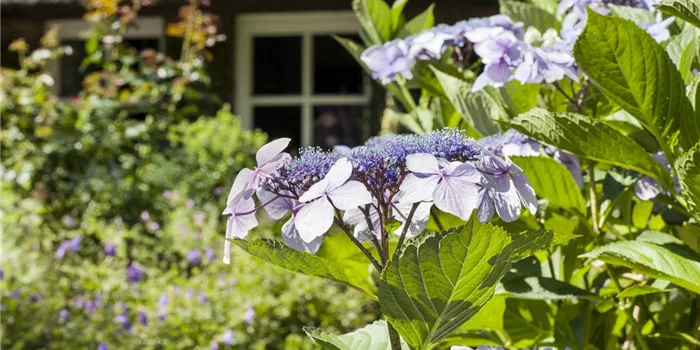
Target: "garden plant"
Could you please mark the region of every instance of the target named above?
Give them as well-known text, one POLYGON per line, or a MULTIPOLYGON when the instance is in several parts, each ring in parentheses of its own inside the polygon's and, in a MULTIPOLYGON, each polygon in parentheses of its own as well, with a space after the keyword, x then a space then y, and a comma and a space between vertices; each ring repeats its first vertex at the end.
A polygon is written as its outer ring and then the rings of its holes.
POLYGON ((315 327, 305 331, 323 349, 420 349, 477 347, 583 349, 696 349, 700 344, 700 123, 700 4, 693 0, 634 1, 563 0, 502 1, 500 15, 462 21, 451 25, 434 23, 433 6, 408 21, 402 12, 407 1, 357 0, 352 3, 362 28, 362 43, 336 38, 385 89, 391 101, 382 118, 397 121, 360 147, 327 150, 308 148, 293 156, 285 152, 290 139, 273 140, 256 151, 256 165, 239 171, 232 185, 223 214, 227 219, 224 261, 234 266, 240 254, 232 245, 275 266, 351 286, 380 304, 382 319, 350 333, 337 334, 315 327), (253 237, 261 210, 272 220, 282 219, 281 240, 253 237))

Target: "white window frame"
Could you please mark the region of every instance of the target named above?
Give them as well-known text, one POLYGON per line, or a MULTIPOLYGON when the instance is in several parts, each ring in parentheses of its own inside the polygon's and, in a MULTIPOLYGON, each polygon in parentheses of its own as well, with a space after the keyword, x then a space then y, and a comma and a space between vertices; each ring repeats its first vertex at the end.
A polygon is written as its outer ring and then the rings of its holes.
MULTIPOLYGON (((158 50, 162 52, 165 47, 165 23, 162 17, 140 17, 135 20, 124 35, 124 39, 158 38, 159 42, 158 50)), ((59 42, 66 40, 80 40, 84 39, 84 33, 90 29, 91 24, 81 19, 62 19, 60 20, 52 20, 46 22, 46 29, 57 26, 59 42)), ((61 80, 60 59, 50 62, 47 67, 48 71, 54 79, 54 85, 53 89, 55 93, 60 95, 61 80)))
POLYGON ((305 12, 250 14, 239 15, 236 19, 236 40, 234 49, 235 65, 234 97, 236 114, 240 117, 244 128, 253 129, 253 108, 260 106, 280 106, 297 105, 301 107, 301 145, 306 146, 313 145, 313 126, 314 122, 313 107, 325 105, 349 105, 368 106, 371 98, 371 83, 369 77, 365 75, 363 79, 363 93, 354 95, 330 94, 313 94, 313 35, 348 34, 358 34, 360 30, 359 22, 351 11, 325 11, 321 12, 305 12), (276 95, 252 96, 253 50, 253 38, 262 36, 300 36, 302 40, 301 75, 302 80, 301 95, 276 95))

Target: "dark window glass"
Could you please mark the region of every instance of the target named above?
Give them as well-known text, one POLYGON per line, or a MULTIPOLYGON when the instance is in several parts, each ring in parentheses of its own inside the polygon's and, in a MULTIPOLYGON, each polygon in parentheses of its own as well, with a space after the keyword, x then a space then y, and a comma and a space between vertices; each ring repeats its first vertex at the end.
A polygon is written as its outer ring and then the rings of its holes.
MULTIPOLYGON (((354 58, 334 39, 330 36, 326 35, 318 35, 313 37, 313 45, 314 59, 313 63, 314 71, 314 85, 313 90, 315 94, 362 94, 363 70, 354 58)), ((347 37, 357 42, 361 42, 359 36, 347 37)))
POLYGON ((326 149, 330 149, 334 146, 339 145, 344 145, 352 147, 362 144, 369 135, 369 121, 365 106, 316 106, 314 109, 314 144, 326 149))
POLYGON ((297 36, 287 36, 285 37, 257 37, 253 39, 253 92, 256 95, 275 94, 301 94, 301 54, 302 38, 297 36))
POLYGON ((9 46, 13 40, 1 40, 1 46, 2 46, 0 54, 0 66, 13 69, 19 69, 20 67, 19 59, 19 55, 15 52, 9 50, 9 46))
MULTIPOLYGON (((82 88, 82 82, 84 77, 95 71, 96 67, 94 65, 81 68, 83 62, 87 55, 85 49, 85 40, 63 40, 62 45, 72 46, 73 54, 61 57, 60 62, 60 95, 64 97, 70 97, 78 95, 82 88)), ((134 39, 126 39, 125 42, 139 52, 145 49, 159 49, 159 40, 155 38, 138 38, 134 39)))
POLYGON ((281 137, 288 137, 292 139, 289 150, 295 150, 300 146, 301 138, 301 106, 270 106, 268 107, 255 107, 253 111, 254 121, 254 127, 258 128, 267 133, 269 141, 281 137))

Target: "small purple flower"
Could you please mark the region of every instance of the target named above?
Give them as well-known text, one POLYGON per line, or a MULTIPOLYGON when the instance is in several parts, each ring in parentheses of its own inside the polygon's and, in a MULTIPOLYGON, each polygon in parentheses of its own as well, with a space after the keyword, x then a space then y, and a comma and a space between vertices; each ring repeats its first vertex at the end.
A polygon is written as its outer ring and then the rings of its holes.
POLYGON ((102 342, 98 345, 97 350, 108 350, 108 347, 106 343, 104 342, 102 342))
POLYGON ((69 315, 69 311, 66 309, 61 309, 59 312, 59 320, 60 322, 64 322, 67 320, 69 315))
POLYGON ((18 299, 22 294, 20 290, 18 289, 14 289, 11 294, 11 298, 16 299, 18 299))
POLYGON ((185 203, 187 208, 193 208, 195 205, 195 201, 192 199, 187 199, 185 203))
POLYGON ((211 247, 207 247, 205 251, 205 256, 211 261, 215 260, 216 258, 216 256, 213 249, 211 247))
POLYGON ((143 326, 147 326, 148 324, 148 317, 144 310, 140 310, 138 314, 139 323, 143 326))
POLYGON ((119 314, 115 317, 114 321, 118 324, 122 326, 125 330, 130 331, 132 327, 131 326, 130 321, 128 315, 124 314, 119 314))
POLYGON ((41 299, 41 295, 39 294, 32 294, 29 298, 29 302, 30 304, 34 304, 40 301, 41 299))
POLYGON ((210 349, 213 350, 219 350, 219 344, 216 340, 212 340, 210 344, 210 349))
POLYGON ((471 91, 477 91, 488 85, 488 86, 501 87, 513 77, 513 73, 512 69, 521 58, 524 44, 520 41, 510 32, 504 32, 492 39, 480 42, 474 45, 474 50, 481 58, 485 65, 484 70, 476 79, 471 91))
POLYGON ((364 64, 369 68, 372 73, 372 77, 380 81, 385 85, 395 80, 398 74, 409 80, 413 78, 411 70, 414 60, 409 54, 409 47, 407 43, 400 39, 391 41, 387 42, 382 45, 375 45, 370 47, 363 52, 360 57, 364 64))
POLYGON ((143 211, 140 216, 140 220, 144 222, 148 221, 150 219, 150 215, 148 211, 143 211))
POLYGON ((198 211, 194 213, 194 221, 197 226, 202 226, 204 222, 204 218, 205 216, 204 212, 200 211, 198 211))
POLYGON ((254 309, 252 308, 248 308, 245 312, 243 316, 243 318, 244 322, 248 325, 252 325, 256 314, 254 309))
POLYGON ((233 344, 234 336, 232 330, 228 330, 222 334, 222 343, 229 346, 233 344))
POLYGON ((110 243, 106 244, 105 243, 104 250, 105 255, 110 256, 115 256, 116 254, 116 246, 113 244, 108 244, 110 243))
POLYGON ((209 299, 206 294, 203 290, 200 290, 199 293, 199 301, 203 304, 205 304, 209 302, 209 299))
POLYGON ((409 37, 405 39, 409 47, 408 50, 408 56, 416 59, 425 60, 429 60, 440 59, 441 55, 445 48, 447 43, 451 42, 454 38, 454 36, 446 33, 437 28, 433 28, 409 37))
POLYGON ((0 281, 4 280, 4 270, 0 269, 0 281))
POLYGON ((504 221, 509 222, 516 220, 519 216, 521 211, 521 203, 534 215, 537 209, 537 200, 533 189, 528 180, 520 168, 516 165, 512 163, 508 157, 504 160, 486 150, 481 158, 477 163, 476 168, 480 171, 483 176, 483 180, 482 185, 484 189, 479 191, 479 195, 480 219, 489 218, 493 215, 493 206, 485 201, 490 201, 489 194, 493 197, 496 212, 504 221))
POLYGON ((130 282, 135 283, 141 281, 144 276, 144 273, 142 269, 134 265, 128 265, 126 269, 127 280, 130 282))
POLYGON ((675 17, 671 17, 664 19, 660 18, 660 13, 655 22, 640 24, 642 23, 637 23, 640 28, 644 29, 658 42, 662 42, 670 38, 670 33, 668 29, 668 26, 675 21, 675 17))
POLYGON ((186 257, 187 261, 194 265, 199 265, 201 262, 201 254, 199 250, 195 248, 191 248, 188 253, 186 257))
POLYGON ((148 225, 148 229, 152 231, 156 231, 160 228, 160 224, 158 222, 154 221, 149 221, 147 227, 148 225))
MULTIPOLYGON (((287 245, 295 249, 308 252, 313 254, 318 251, 323 240, 323 236, 318 236, 310 242, 304 241, 296 227, 295 222, 298 213, 305 205, 291 198, 284 197, 280 197, 270 192, 260 189, 257 194, 259 199, 263 202, 269 202, 265 209, 269 217, 275 220, 281 219, 288 212, 293 212, 288 221, 282 227, 282 237, 287 245)), ((284 194, 289 195, 286 191, 284 194)))

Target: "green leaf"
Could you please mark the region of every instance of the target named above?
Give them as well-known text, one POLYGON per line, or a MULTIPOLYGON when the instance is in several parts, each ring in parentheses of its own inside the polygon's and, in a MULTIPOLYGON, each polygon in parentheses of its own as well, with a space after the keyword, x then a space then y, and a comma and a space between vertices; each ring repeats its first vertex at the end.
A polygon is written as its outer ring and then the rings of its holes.
POLYGON ((531 2, 538 7, 545 10, 546 11, 553 14, 556 14, 558 3, 556 0, 532 0, 531 2))
MULTIPOLYGON (((539 84, 522 84, 516 80, 512 80, 497 90, 503 102, 506 111, 511 118, 515 117, 518 115, 529 111, 537 106, 537 100, 539 93, 539 84)), ((487 87, 487 91, 491 90, 487 87)))
POLYGON ((681 19, 689 23, 698 28, 700 28, 700 4, 695 0, 664 0, 659 4, 655 5, 661 12, 681 19))
POLYGON ((685 149, 690 148, 694 142, 700 138, 700 121, 694 120, 690 103, 685 95, 685 85, 680 74, 666 52, 649 34, 631 21, 619 18, 599 15, 589 9, 587 25, 574 46, 574 55, 579 66, 595 85, 608 97, 640 121, 656 138, 668 157, 673 158, 675 148, 678 143, 685 149))
POLYGON ((553 28, 558 31, 561 29, 561 24, 557 19, 555 15, 542 8, 532 4, 517 1, 499 0, 501 13, 506 15, 516 22, 522 22, 527 26, 533 26, 543 33, 549 29, 553 28))
POLYGON ((493 294, 498 282, 510 268, 509 260, 512 250, 509 237, 505 231, 490 224, 481 224, 473 215, 468 224, 456 228, 438 233, 424 234, 406 244, 401 251, 396 253, 383 271, 379 287, 379 299, 383 313, 410 346, 415 348, 428 349, 445 337, 476 313, 493 294))
POLYGON ((700 293, 700 260, 696 254, 675 237, 657 232, 640 235, 641 240, 629 241, 619 241, 600 247, 579 257, 602 260, 607 263, 624 266, 655 278, 667 280, 696 293, 700 293))
POLYGON ((687 206, 691 214, 696 220, 700 220, 700 143, 699 143, 679 157, 675 165, 676 172, 678 176, 681 187, 681 193, 687 203, 687 206))
POLYGON ((240 239, 228 239, 232 242, 251 255, 256 257, 264 261, 291 271, 297 273, 323 278, 344 284, 361 291, 376 299, 372 292, 363 288, 358 286, 363 284, 355 281, 353 276, 348 276, 341 267, 329 260, 304 252, 290 248, 282 242, 269 239, 260 239, 252 241, 248 241, 240 239))
POLYGON ((502 109, 498 103, 489 95, 485 91, 471 92, 472 86, 469 82, 459 77, 441 70, 434 66, 430 66, 432 70, 439 82, 445 94, 454 107, 462 116, 468 125, 478 132, 482 136, 490 135, 498 132, 499 128, 491 119, 504 114, 502 109))
POLYGON ((635 285, 625 289, 616 296, 619 298, 627 298, 645 295, 660 293, 671 291, 668 289, 660 289, 650 286, 643 286, 635 285))
POLYGON ((606 5, 611 9, 613 13, 619 17, 626 19, 631 20, 637 23, 650 23, 655 21, 655 15, 650 11, 646 9, 627 6, 616 5, 612 4, 606 5))
POLYGON ((403 28, 403 30, 406 34, 405 36, 418 33, 433 27, 434 23, 434 4, 431 4, 427 9, 412 19, 407 22, 403 28))
MULTIPOLYGON (((372 281, 371 274, 374 270, 367 258, 344 233, 338 232, 335 234, 327 234, 324 238, 323 243, 315 255, 316 256, 331 262, 335 266, 341 268, 345 274, 350 279, 352 284, 372 293, 376 296, 376 286, 372 281)), ((373 248, 367 247, 372 253, 376 252, 373 248)))
POLYGON ((700 73, 694 77, 693 81, 689 84, 688 93, 687 95, 691 102, 695 110, 695 118, 700 120, 700 73))
MULTIPOLYGON (((388 334, 386 321, 380 320, 357 330, 340 336, 328 333, 322 330, 308 327, 303 328, 307 335, 324 350, 392 350, 388 334)), ((402 341, 401 349, 405 350, 409 349, 406 343, 402 341)))
POLYGON ((553 159, 548 157, 512 157, 513 162, 521 168, 532 185, 538 197, 547 199, 551 207, 573 210, 584 215, 586 214, 586 204, 578 185, 566 167, 553 159))
POLYGON ((396 37, 405 24, 405 18, 403 14, 403 10, 408 0, 395 0, 391 7, 392 31, 392 37, 396 37))
POLYGON ((673 191, 672 181, 667 170, 656 161, 639 145, 616 130, 598 121, 581 115, 570 113, 552 113, 539 108, 524 114, 509 122, 510 126, 527 135, 539 141, 585 158, 633 170, 650 176, 658 181, 669 190, 673 191))
POLYGON ((682 77, 685 82, 689 83, 693 80, 694 76, 690 70, 695 59, 697 47, 698 35, 695 29, 690 26, 679 34, 669 39, 666 49, 669 56, 676 66, 682 77))
POLYGON ((392 12, 388 5, 382 0, 353 0, 352 7, 361 25, 361 35, 365 41, 373 45, 382 43, 391 39, 392 31, 392 12))
POLYGON ((521 275, 520 277, 504 280, 501 287, 497 290, 496 294, 505 294, 515 298, 534 300, 574 300, 580 298, 595 298, 596 295, 565 282, 559 281, 553 278, 533 276, 526 277, 521 275))
POLYGON ((555 246, 563 244, 572 239, 581 237, 578 235, 556 232, 549 230, 539 229, 539 230, 519 232, 511 234, 513 251, 512 258, 513 262, 526 258, 540 251, 547 250, 555 246))

